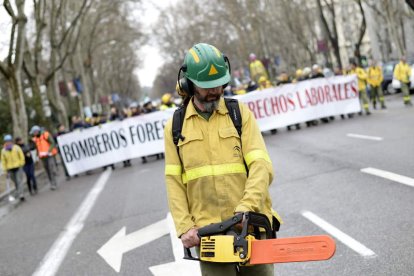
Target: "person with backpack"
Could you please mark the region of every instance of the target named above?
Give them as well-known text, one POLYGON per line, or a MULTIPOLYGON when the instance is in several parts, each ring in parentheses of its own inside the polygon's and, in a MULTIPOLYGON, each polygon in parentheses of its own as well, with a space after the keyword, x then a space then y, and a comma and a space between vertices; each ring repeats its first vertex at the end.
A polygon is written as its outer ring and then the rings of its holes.
POLYGON ((38 193, 37 182, 35 174, 35 166, 33 158, 31 152, 35 148, 34 144, 29 142, 29 143, 30 144, 26 145, 21 137, 16 137, 15 139, 15 143, 18 147, 19 145, 24 155, 25 161, 24 167, 23 165, 23 170, 26 175, 27 184, 30 195, 33 195, 38 193))
MULTIPOLYGON (((165 175, 169 206, 177 232, 185 248, 198 247, 200 240, 197 234, 197 228, 226 220, 237 213, 252 211, 266 214, 271 222, 276 214, 272 208, 272 203, 268 189, 273 179, 273 167, 257 122, 248 107, 234 99, 222 98, 223 90, 230 81, 230 64, 228 58, 215 47, 204 43, 200 43, 193 46, 186 55, 184 63, 178 73, 178 93, 184 97, 184 105, 175 111, 173 118, 167 122, 164 130, 165 148, 165 175)), ((248 275, 274 275, 274 269, 272 264, 239 267, 235 264, 200 262, 202 275, 248 275)))

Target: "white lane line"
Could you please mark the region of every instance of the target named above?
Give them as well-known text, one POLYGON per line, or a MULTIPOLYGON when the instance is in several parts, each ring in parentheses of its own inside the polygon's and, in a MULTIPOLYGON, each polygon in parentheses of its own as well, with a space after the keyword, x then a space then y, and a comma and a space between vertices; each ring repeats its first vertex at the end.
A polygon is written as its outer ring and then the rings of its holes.
POLYGON ((361 173, 362 172, 373 175, 388 179, 392 181, 398 182, 409 186, 414 187, 414 179, 406 176, 401 175, 386 171, 374 168, 367 168, 361 169, 361 173))
POLYGON ((369 140, 382 141, 383 139, 382 137, 372 136, 362 135, 358 134, 348 133, 347 136, 353 138, 365 139, 369 140))
POLYGON ((359 242, 343 232, 335 227, 316 215, 309 211, 302 211, 302 215, 309 220, 330 234, 363 257, 376 257, 376 254, 371 250, 359 242))
POLYGON ((92 189, 82 203, 78 209, 47 253, 32 276, 52 276, 56 274, 67 253, 76 237, 80 233, 84 226, 84 222, 89 214, 99 195, 101 193, 111 174, 112 170, 110 169, 102 173, 92 189))

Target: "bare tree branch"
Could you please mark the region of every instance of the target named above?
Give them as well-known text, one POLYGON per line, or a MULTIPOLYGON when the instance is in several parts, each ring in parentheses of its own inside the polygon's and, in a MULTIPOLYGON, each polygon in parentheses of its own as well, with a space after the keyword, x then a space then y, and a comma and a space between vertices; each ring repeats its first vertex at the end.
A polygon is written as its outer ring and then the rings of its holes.
POLYGON ((12 63, 12 58, 15 45, 15 40, 16 30, 17 22, 18 21, 14 20, 11 31, 10 35, 10 39, 9 48, 7 59, 9 66, 11 66, 13 62, 12 63))
POLYGON ((3 5, 5 9, 11 17, 13 21, 16 20, 16 16, 14 11, 11 5, 9 0, 4 0, 3 3, 3 5))

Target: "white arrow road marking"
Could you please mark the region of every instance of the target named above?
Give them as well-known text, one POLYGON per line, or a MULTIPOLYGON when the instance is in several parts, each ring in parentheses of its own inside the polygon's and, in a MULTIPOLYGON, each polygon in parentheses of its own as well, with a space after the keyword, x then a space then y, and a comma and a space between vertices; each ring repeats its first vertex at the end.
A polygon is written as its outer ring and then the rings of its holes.
POLYGON ((102 191, 112 171, 113 170, 108 170, 103 172, 92 189, 84 200, 79 208, 59 236, 47 253, 34 273, 33 276, 49 276, 55 275, 68 251, 76 237, 83 228, 85 221, 96 201, 99 195, 102 191))
POLYGON ((169 233, 167 226, 167 219, 162 220, 157 222, 139 230, 132 233, 126 235, 126 227, 124 227, 118 232, 106 243, 96 252, 119 274, 121 268, 122 258, 123 254, 136 248, 153 241, 169 233))
POLYGON ((167 218, 167 222, 171 240, 175 262, 154 266, 149 268, 154 276, 201 276, 201 272, 198 261, 185 260, 183 259, 184 255, 183 246, 180 239, 178 239, 172 217, 170 213, 168 213, 167 218))
POLYGON ((381 141, 384 139, 381 137, 371 136, 356 134, 348 133, 347 136, 353 138, 365 139, 370 140, 381 141))
POLYGON ((400 175, 390 172, 374 168, 363 168, 365 169, 361 169, 361 172, 385 178, 390 180, 393 181, 413 187, 414 187, 414 179, 409 177, 400 175))
POLYGON ((371 250, 362 244, 343 232, 335 227, 316 215, 309 211, 303 211, 302 214, 303 216, 321 228, 333 236, 347 246, 359 254, 364 257, 376 257, 376 254, 371 250))

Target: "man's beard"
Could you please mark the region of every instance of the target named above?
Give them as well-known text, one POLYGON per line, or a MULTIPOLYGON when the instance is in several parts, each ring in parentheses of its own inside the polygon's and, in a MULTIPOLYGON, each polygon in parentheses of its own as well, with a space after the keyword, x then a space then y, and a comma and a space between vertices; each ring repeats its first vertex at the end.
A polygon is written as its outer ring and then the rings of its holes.
POLYGON ((218 108, 221 95, 208 95, 204 97, 201 97, 196 91, 195 96, 200 104, 204 107, 205 111, 206 112, 211 113, 217 109, 218 108))
POLYGON ((205 110, 205 112, 211 113, 217 109, 219 104, 219 100, 215 100, 217 101, 206 102, 202 103, 203 106, 205 110))

